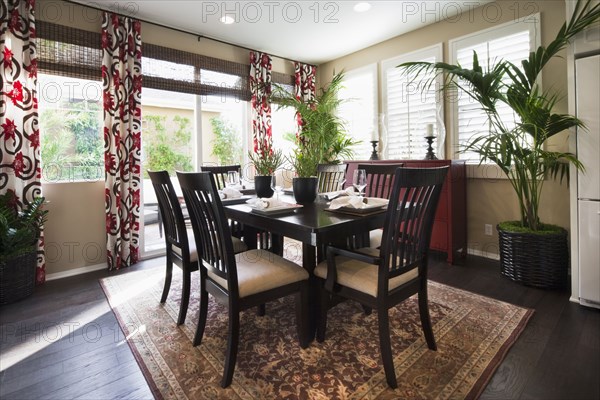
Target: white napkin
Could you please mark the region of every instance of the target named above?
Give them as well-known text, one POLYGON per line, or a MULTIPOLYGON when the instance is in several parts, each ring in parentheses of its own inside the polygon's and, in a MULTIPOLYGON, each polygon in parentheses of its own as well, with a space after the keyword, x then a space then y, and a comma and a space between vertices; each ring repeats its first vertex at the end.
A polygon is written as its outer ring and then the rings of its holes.
POLYGON ((360 194, 356 191, 355 191, 354 187, 349 187, 345 189, 337 191, 330 192, 320 193, 320 195, 328 200, 332 200, 338 197, 343 196, 357 196, 360 194))
POLYGON ((358 209, 367 208, 374 208, 386 206, 389 202, 389 199, 384 199, 371 197, 367 198, 363 198, 356 196, 349 196, 345 197, 341 197, 333 200, 330 204, 329 209, 337 209, 342 207, 346 207, 358 209))
POLYGON ((231 187, 225 187, 223 190, 219 191, 219 196, 223 199, 233 199, 242 197, 242 193, 239 191, 231 187))
POLYGON ((254 199, 249 199, 246 203, 250 205, 254 209, 260 210, 290 205, 290 203, 284 202, 276 199, 270 198, 252 198, 254 199))

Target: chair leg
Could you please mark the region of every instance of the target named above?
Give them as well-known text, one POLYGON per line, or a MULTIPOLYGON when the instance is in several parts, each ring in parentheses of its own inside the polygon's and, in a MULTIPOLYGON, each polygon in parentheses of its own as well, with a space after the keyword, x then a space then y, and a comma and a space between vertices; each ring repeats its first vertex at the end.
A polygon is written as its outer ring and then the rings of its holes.
POLYGON ((182 325, 185 321, 188 307, 189 303, 190 292, 191 282, 191 272, 188 270, 184 270, 183 273, 182 291, 180 304, 180 308, 177 323, 178 325, 182 325))
POLYGON ((387 308, 383 308, 378 309, 378 317, 379 333, 380 349, 387 383, 392 388, 397 388, 397 383, 391 348, 388 311, 387 308))
POLYGON ((426 281, 424 287, 421 288, 419 292, 418 297, 419 310, 422 328, 426 339, 427 344, 429 349, 436 351, 437 347, 435 340, 431 323, 428 305, 428 299, 426 281))
MULTIPOLYGON (((160 303, 165 303, 170 289, 172 278, 173 267, 173 263, 171 258, 169 254, 167 253, 166 262, 166 269, 165 282, 162 294, 160 301, 160 303)), ((168 248, 167 252, 169 252, 168 248)))
POLYGON ((199 314, 197 327, 193 342, 193 346, 197 346, 201 344, 206 323, 207 317, 208 303, 209 299, 208 296, 208 292, 206 291, 205 282, 201 278, 200 289, 199 314))
POLYGON ((309 335, 309 294, 308 281, 302 283, 299 293, 296 293, 296 314, 297 332, 301 348, 307 348, 310 342, 309 335))
POLYGON ((221 387, 224 388, 228 387, 231 383, 235 367, 237 355, 239 338, 239 309, 230 306, 229 315, 229 323, 228 342, 224 371, 221 383, 221 387))
POLYGON ((323 342, 325 339, 327 324, 327 314, 329 307, 330 300, 330 295, 324 287, 324 281, 319 280, 318 284, 318 294, 317 317, 318 318, 317 323, 316 340, 319 342, 323 342))

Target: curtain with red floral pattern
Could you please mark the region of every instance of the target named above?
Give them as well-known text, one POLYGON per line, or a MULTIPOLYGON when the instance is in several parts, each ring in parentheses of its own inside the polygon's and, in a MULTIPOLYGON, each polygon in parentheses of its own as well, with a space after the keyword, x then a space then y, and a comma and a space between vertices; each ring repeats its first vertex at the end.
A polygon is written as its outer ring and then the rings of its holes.
POLYGON ((107 243, 107 260, 109 270, 118 269, 134 264, 138 261, 139 239, 141 151, 141 91, 142 85, 141 56, 141 26, 139 21, 109 13, 103 13, 101 41, 103 52, 102 76, 104 107, 105 196, 107 243))
MULTIPOLYGON (((294 92, 296 99, 300 100, 305 103, 309 103, 314 101, 316 96, 316 66, 299 62, 295 62, 295 79, 294 92)), ((298 134, 300 134, 303 123, 301 116, 298 112, 296 118, 298 129, 298 134)))
POLYGON ((272 151, 271 105, 269 97, 271 93, 272 76, 271 78, 272 62, 271 57, 265 53, 250 51, 250 82, 252 114, 253 151, 261 156, 264 151, 272 151))
MULTIPOLYGON (((14 194, 17 208, 27 205, 36 197, 41 196, 40 142, 38 120, 38 104, 36 87, 37 79, 37 57, 35 41, 36 36, 34 10, 35 0, 3 0, 0 6, 0 53, 2 57, 0 68, 0 85, 1 89, 0 106, 0 195, 10 191, 14 194)), ((36 284, 45 282, 45 263, 43 237, 43 232, 38 243, 38 263, 36 273, 36 284)))

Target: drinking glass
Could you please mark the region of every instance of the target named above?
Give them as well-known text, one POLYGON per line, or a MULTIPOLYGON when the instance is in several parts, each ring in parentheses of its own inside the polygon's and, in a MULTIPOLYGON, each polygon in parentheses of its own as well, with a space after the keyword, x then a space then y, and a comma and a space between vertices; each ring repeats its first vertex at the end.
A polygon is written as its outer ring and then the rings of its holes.
POLYGON ((359 192, 359 196, 363 196, 362 192, 367 185, 367 177, 366 170, 362 169, 358 169, 354 171, 353 178, 353 185, 355 189, 359 192))
POLYGON ((279 193, 283 190, 283 178, 282 176, 276 177, 278 176, 274 175, 271 178, 271 187, 276 194, 276 197, 277 201, 279 197, 279 193))
POLYGON ((228 171, 227 175, 227 179, 226 186, 234 188, 239 185, 240 180, 238 171, 228 171))

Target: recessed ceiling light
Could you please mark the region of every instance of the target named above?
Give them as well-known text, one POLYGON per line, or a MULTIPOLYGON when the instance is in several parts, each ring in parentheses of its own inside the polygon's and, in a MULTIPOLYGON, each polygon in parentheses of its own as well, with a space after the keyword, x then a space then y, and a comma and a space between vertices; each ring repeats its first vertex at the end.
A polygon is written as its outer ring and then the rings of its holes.
POLYGON ((236 20, 232 17, 227 15, 222 17, 221 16, 220 21, 224 24, 233 24, 235 21, 236 20))
POLYGON ((365 12, 371 9, 371 4, 367 2, 360 2, 356 4, 355 4, 353 8, 355 12, 365 12))

